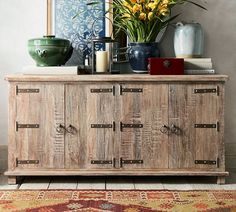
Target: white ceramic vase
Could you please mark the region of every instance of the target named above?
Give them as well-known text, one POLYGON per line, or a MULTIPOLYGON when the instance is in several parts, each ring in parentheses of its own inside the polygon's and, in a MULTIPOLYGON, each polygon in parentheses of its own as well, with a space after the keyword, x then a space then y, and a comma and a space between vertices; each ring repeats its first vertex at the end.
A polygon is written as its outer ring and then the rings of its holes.
POLYGON ((174 49, 176 57, 185 58, 189 58, 202 57, 203 53, 204 43, 204 35, 203 30, 200 24, 195 22, 188 23, 178 22, 176 26, 174 37, 174 49))

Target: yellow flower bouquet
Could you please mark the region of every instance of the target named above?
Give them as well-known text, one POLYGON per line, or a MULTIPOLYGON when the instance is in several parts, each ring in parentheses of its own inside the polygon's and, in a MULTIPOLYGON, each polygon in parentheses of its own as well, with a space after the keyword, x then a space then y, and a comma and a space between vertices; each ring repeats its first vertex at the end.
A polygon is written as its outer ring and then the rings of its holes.
POLYGON ((155 42, 157 36, 160 31, 167 26, 169 22, 175 19, 178 15, 171 17, 171 9, 176 5, 180 4, 191 3, 201 8, 205 9, 204 7, 192 1, 188 0, 113 0, 111 10, 113 13, 113 24, 117 29, 125 32, 129 38, 130 42, 155 42))

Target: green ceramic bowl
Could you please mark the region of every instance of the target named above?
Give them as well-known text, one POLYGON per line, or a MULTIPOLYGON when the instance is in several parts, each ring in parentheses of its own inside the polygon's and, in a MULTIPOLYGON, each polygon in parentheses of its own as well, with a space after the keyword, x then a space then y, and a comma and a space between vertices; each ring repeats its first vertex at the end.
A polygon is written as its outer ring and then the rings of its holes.
POLYGON ((38 67, 39 66, 58 66, 63 65, 68 61, 72 54, 73 50, 73 49, 69 40, 65 39, 57 38, 54 36, 44 36, 43 38, 39 38, 31 39, 28 42, 28 51, 31 56, 35 61, 38 67))

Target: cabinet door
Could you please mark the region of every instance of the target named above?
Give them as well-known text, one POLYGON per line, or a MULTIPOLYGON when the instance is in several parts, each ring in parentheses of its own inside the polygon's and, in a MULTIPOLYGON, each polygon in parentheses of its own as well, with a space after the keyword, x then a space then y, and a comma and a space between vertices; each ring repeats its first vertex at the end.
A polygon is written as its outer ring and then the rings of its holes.
POLYGON ((147 84, 134 83, 130 84, 121 85, 120 106, 120 115, 121 127, 119 148, 120 156, 120 166, 124 169, 151 169, 168 168, 168 134, 162 133, 161 129, 164 125, 168 126, 168 85, 164 84, 153 84, 149 83, 147 84))
POLYGON ((64 124, 64 89, 63 85, 53 84, 40 84, 34 83, 32 84, 18 84, 16 91, 17 93, 15 97, 16 99, 16 130, 15 134, 17 154, 16 155, 17 164, 18 168, 64 168, 64 134, 57 133, 56 129, 60 123, 64 124))
POLYGON ((70 133, 66 133, 66 168, 91 169, 112 168, 114 164, 113 161, 114 156, 113 151, 115 136, 114 137, 115 117, 114 109, 115 107, 115 97, 113 94, 113 85, 104 83, 102 84, 85 84, 81 83, 76 85, 66 85, 66 126, 70 126, 75 130, 70 133))
POLYGON ((196 98, 198 96, 193 93, 196 86, 189 84, 191 85, 181 84, 169 84, 169 125, 171 129, 169 136, 169 168, 194 168, 195 166, 196 139, 196 131, 194 125, 196 122, 197 105, 196 98))
POLYGON ((224 162, 222 161, 223 155, 223 125, 224 127, 223 118, 223 97, 224 93, 223 86, 214 84, 200 84, 190 85, 177 84, 175 85, 170 85, 169 102, 169 125, 177 128, 177 133, 171 133, 169 137, 169 168, 186 168, 209 169, 217 169, 224 162))

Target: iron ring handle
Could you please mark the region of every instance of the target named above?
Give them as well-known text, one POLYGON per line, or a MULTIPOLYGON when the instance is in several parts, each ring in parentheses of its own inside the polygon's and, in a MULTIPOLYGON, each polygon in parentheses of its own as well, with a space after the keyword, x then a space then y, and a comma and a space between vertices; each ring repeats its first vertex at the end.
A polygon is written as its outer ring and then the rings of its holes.
POLYGON ((68 133, 73 134, 73 135, 77 133, 77 131, 75 127, 71 125, 69 125, 66 130, 68 133))
POLYGON ((165 125, 163 125, 160 129, 161 133, 166 134, 168 134, 169 130, 169 127, 165 125))
POLYGON ((180 133, 180 129, 173 124, 172 124, 170 128, 171 133, 178 134, 180 133))
POLYGON ((65 128, 61 123, 60 125, 56 127, 56 131, 59 133, 64 133, 66 129, 65 128))

